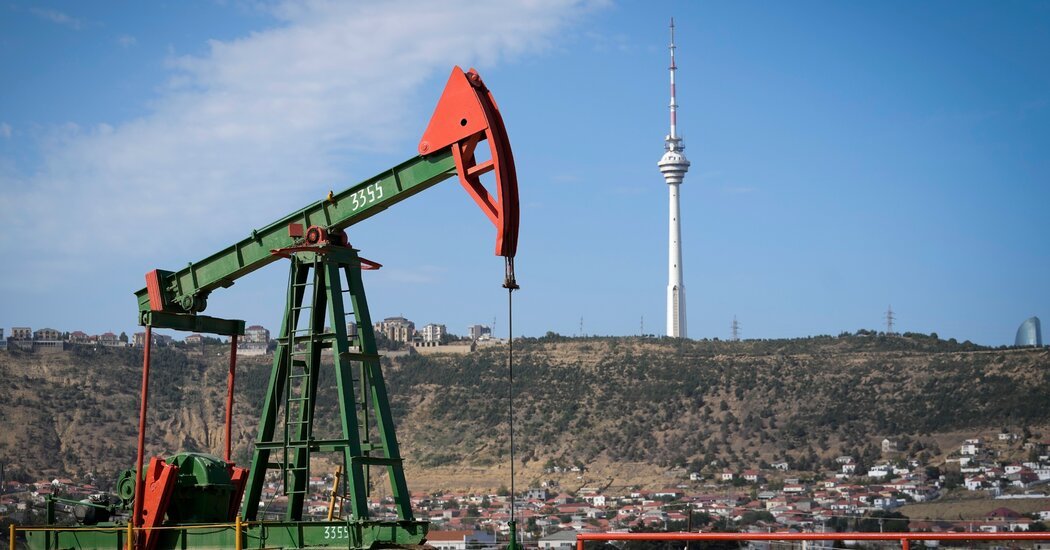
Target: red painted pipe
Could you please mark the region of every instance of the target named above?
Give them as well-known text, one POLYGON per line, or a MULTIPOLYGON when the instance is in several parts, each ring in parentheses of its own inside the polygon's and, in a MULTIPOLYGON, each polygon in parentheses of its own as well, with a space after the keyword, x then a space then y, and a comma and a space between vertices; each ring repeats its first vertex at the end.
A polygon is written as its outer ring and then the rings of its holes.
POLYGON ((145 328, 145 336, 141 394, 140 412, 136 466, 135 495, 132 522, 135 527, 142 527, 142 517, 144 486, 143 471, 144 449, 148 395, 148 387, 151 345, 152 340, 151 325, 147 324, 145 328))
POLYGON ((230 364, 228 378, 228 392, 226 406, 225 429, 225 460, 228 464, 231 460, 231 452, 232 414, 234 398, 236 359, 238 335, 233 335, 231 339, 230 364))
POLYGON ((1014 540, 1050 540, 1050 532, 971 533, 931 533, 927 532, 887 533, 852 532, 797 533, 691 533, 677 532, 675 533, 581 533, 577 535, 577 550, 583 550, 585 541, 643 540, 654 541, 708 541, 712 540, 749 541, 765 540, 770 541, 801 540, 870 540, 901 541, 903 550, 909 550, 909 540, 965 540, 969 541, 1014 540))

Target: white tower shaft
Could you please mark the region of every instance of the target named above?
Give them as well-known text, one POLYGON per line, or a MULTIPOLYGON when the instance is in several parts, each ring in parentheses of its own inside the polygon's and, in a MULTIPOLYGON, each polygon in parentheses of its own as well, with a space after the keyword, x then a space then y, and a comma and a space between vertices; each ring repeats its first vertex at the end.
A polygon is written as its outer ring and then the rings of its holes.
POLYGON ((683 279, 680 222, 679 183, 669 184, 669 241, 667 303, 667 335, 674 337, 687 337, 685 289, 683 279))
POLYGON ((680 185, 690 165, 683 152, 684 146, 677 132, 677 107, 675 81, 675 75, 677 68, 675 60, 674 23, 672 18, 670 26, 671 40, 670 47, 670 132, 665 139, 665 154, 657 164, 669 188, 669 241, 666 332, 668 336, 685 338, 687 335, 685 291, 683 277, 679 191, 680 185))

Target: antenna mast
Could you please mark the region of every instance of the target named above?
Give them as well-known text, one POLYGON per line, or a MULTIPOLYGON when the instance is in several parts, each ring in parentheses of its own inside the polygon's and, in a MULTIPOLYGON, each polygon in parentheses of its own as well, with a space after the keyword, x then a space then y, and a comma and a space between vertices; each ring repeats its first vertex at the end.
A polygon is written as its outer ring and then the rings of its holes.
POLYGON ((677 107, 675 77, 677 68, 675 59, 674 22, 672 17, 670 24, 671 41, 669 46, 670 56, 670 102, 669 106, 670 120, 670 132, 665 139, 665 152, 658 163, 658 167, 668 185, 669 193, 669 239, 666 332, 667 336, 679 338, 687 338, 686 317, 686 307, 682 260, 679 188, 690 165, 683 152, 684 147, 677 131, 677 107))

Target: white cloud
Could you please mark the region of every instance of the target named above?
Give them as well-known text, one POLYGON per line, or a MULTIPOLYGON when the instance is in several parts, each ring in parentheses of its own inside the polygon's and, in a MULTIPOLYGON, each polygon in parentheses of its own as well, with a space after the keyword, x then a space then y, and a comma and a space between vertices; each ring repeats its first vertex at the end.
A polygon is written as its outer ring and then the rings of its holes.
MULTIPOLYGON (((385 150, 423 125, 441 89, 421 91, 417 88, 428 79, 441 80, 454 64, 490 66, 509 57, 546 49, 558 30, 591 6, 580 0, 529 0, 481 3, 466 0, 363 3, 318 1, 278 3, 272 10, 280 25, 236 40, 210 42, 207 55, 170 58, 171 79, 147 116, 131 121, 86 129, 72 123, 57 130, 43 148, 43 161, 28 176, 0 175, 0 217, 13 227, 34 227, 34 242, 49 242, 49 273, 60 279, 63 273, 55 265, 91 262, 101 267, 112 258, 158 254, 142 241, 170 250, 182 246, 197 252, 209 236, 250 229, 266 216, 287 212, 289 195, 306 189, 328 189, 334 183, 360 180, 360 172, 344 173, 348 156, 385 150)), ((37 276, 39 269, 27 240, 5 232, 0 235, 0 255, 30 257, 0 279, 0 286, 10 286, 11 279, 37 276)), ((68 25, 80 22, 53 10, 33 10, 37 15, 68 25)))
POLYGON ((31 8, 30 12, 38 17, 54 23, 68 27, 75 30, 78 30, 83 26, 80 20, 58 10, 41 8, 31 8))
POLYGON ((121 35, 116 38, 117 42, 121 47, 128 48, 137 44, 137 40, 134 36, 128 35, 121 35))
POLYGON ((605 34, 594 31, 589 31, 583 34, 590 42, 594 51, 601 53, 622 53, 631 51, 634 47, 627 35, 621 33, 611 34, 605 34))
POLYGON ((0 123, 0 137, 7 139, 11 138, 12 134, 12 127, 8 123, 4 122, 5 123, 0 123))

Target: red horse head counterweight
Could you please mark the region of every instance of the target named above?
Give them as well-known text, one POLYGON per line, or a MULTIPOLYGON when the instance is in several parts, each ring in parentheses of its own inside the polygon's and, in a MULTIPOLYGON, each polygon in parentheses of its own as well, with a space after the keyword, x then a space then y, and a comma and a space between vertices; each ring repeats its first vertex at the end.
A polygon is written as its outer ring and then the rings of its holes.
POLYGON ((513 157, 503 120, 495 101, 474 68, 466 72, 457 66, 453 70, 428 126, 419 144, 419 154, 427 155, 451 146, 460 182, 497 229, 496 255, 513 258, 516 252, 519 217, 517 183, 513 157), (491 159, 477 164, 474 154, 476 147, 483 138, 488 141, 491 159), (481 183, 480 176, 490 171, 495 172, 497 201, 481 183))

